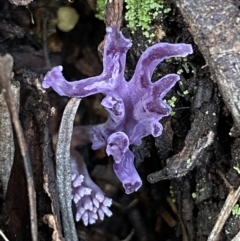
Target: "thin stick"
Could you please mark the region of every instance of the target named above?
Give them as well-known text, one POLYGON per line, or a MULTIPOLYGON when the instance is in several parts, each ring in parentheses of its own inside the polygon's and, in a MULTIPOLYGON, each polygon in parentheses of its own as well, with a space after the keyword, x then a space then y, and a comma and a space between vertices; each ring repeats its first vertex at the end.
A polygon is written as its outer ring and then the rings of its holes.
POLYGON ((13 126, 15 130, 18 143, 23 160, 25 172, 27 184, 29 202, 30 216, 31 232, 33 241, 37 241, 37 224, 36 203, 36 198, 34 186, 33 176, 32 169, 26 142, 24 136, 23 130, 19 119, 17 109, 11 92, 10 85, 11 77, 12 73, 13 59, 11 55, 7 54, 0 58, 0 86, 2 89, 10 113, 13 126))
POLYGON ((7 238, 2 231, 3 230, 0 230, 0 234, 1 236, 4 240, 5 241, 9 241, 9 239, 7 239, 7 238))
MULTIPOLYGON (((224 225, 230 214, 233 207, 237 202, 240 196, 240 185, 237 190, 234 190, 230 184, 227 184, 227 185, 230 189, 229 193, 225 202, 218 216, 218 218, 207 240, 208 241, 218 241, 219 239, 220 234, 224 225)), ((228 183, 224 176, 224 179, 225 183, 228 183)), ((218 174, 220 173, 218 170, 218 174)), ((222 177, 221 173, 220 176, 222 177)))

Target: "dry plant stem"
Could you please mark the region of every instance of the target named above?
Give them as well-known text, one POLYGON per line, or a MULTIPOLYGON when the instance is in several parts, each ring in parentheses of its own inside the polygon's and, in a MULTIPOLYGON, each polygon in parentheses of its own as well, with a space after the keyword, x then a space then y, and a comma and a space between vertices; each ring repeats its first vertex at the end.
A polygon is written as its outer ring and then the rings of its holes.
POLYGON ((170 196, 169 195, 166 199, 167 202, 176 216, 178 217, 181 227, 182 231, 182 240, 185 241, 189 241, 188 234, 184 223, 181 216, 178 211, 176 204, 172 202, 172 200, 170 196))
POLYGON ((130 233, 125 239, 121 240, 122 241, 128 241, 132 240, 134 233, 134 229, 132 229, 130 233))
MULTIPOLYGON (((207 241, 218 241, 220 236, 220 232, 221 232, 224 225, 230 214, 233 207, 237 202, 240 196, 240 185, 237 190, 235 190, 232 188, 231 188, 223 207, 220 212, 218 216, 218 218, 211 233, 210 234, 207 241)), ((230 186, 229 184, 228 187, 230 186)), ((225 179, 224 180, 225 182, 225 179)))
MULTIPOLYGON (((107 3, 104 20, 106 26, 115 25, 120 29, 120 28, 122 24, 123 16, 122 18, 123 6, 123 0, 108 0, 107 3)), ((103 54, 103 52, 105 40, 103 40, 99 45, 98 47, 99 55, 102 56, 103 54)))
POLYGON ((166 210, 163 210, 160 214, 163 219, 167 224, 168 226, 172 228, 176 225, 176 221, 175 220, 169 212, 165 209, 166 210))
POLYGON ((119 27, 117 28, 120 28, 122 24, 122 19, 123 4, 123 0, 110 0, 106 2, 108 3, 107 4, 106 9, 104 23, 105 21, 106 26, 115 25, 119 27))
POLYGON ((36 202, 36 196, 34 186, 32 169, 26 142, 24 136, 22 127, 19 119, 17 110, 11 91, 10 84, 12 72, 13 63, 13 59, 11 55, 7 54, 0 58, 0 86, 4 94, 5 100, 9 109, 10 114, 13 125, 16 135, 20 150, 23 159, 28 191, 29 202, 30 214, 30 219, 32 239, 33 241, 37 241, 37 225, 36 202))
POLYGON ((70 146, 73 128, 73 124, 76 112, 81 100, 82 99, 72 98, 68 103, 64 111, 61 123, 59 130, 57 145, 56 150, 56 161, 57 181, 62 218, 63 227, 65 239, 67 241, 77 241, 78 239, 76 232, 74 218, 73 219, 72 208, 71 181, 70 153, 70 146))
POLYGON ((229 190, 233 190, 234 188, 228 181, 224 175, 221 171, 217 169, 216 172, 219 176, 223 179, 224 183, 229 190))

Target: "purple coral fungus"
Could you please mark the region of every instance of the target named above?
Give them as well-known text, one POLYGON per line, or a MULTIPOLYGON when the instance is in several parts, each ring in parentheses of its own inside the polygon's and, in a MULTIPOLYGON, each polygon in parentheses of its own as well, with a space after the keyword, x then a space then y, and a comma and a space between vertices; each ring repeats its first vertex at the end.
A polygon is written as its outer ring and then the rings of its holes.
POLYGON ((109 209, 112 203, 112 199, 106 197, 100 188, 94 183, 90 177, 85 164, 80 154, 75 150, 71 150, 71 161, 72 183, 72 198, 76 206, 76 221, 82 220, 85 226, 89 224, 94 224, 98 218, 103 221, 105 214, 109 217, 113 214, 109 209))
POLYGON ((169 115, 171 110, 170 106, 163 102, 163 98, 179 79, 179 76, 175 74, 168 74, 154 83, 150 82, 154 70, 159 63, 165 59, 173 57, 184 57, 192 53, 192 48, 190 44, 182 44, 158 43, 148 48, 141 56, 137 64, 134 75, 128 83, 125 79, 124 74, 127 50, 132 46, 130 41, 123 36, 122 32, 118 30, 116 26, 111 26, 106 29, 107 32, 103 58, 103 71, 101 75, 77 81, 71 82, 66 81, 62 74, 62 66, 55 67, 47 73, 42 84, 44 88, 52 87, 59 95, 63 95, 71 97, 77 97, 81 98, 98 93, 103 93, 106 97, 102 100, 102 104, 109 113, 108 120, 103 124, 97 125, 92 128, 91 135, 92 148, 95 149, 106 146, 107 155, 112 155, 114 160, 114 170, 128 194, 138 190, 142 184, 142 182, 134 166, 134 158, 133 154, 129 149, 130 144, 140 145, 142 138, 150 134, 156 137, 162 134, 162 126, 159 122, 163 117, 169 115))

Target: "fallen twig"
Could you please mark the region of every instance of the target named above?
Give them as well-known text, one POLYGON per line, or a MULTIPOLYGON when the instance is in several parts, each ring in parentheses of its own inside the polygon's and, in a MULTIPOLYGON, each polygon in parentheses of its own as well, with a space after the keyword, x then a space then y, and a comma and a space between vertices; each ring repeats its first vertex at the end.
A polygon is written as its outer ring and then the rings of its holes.
MULTIPOLYGON (((203 152, 203 151, 211 145, 214 139, 214 135, 213 131, 209 131, 207 135, 202 138, 199 138, 199 139, 195 144, 190 146, 186 145, 185 146, 181 152, 172 157, 167 160, 167 165, 161 170, 154 173, 149 174, 148 177, 148 181, 151 183, 155 183, 161 180, 168 179, 178 178, 183 176, 185 175, 196 166, 198 159, 199 161, 199 157, 203 152)), ((190 134, 188 137, 189 138, 190 134)))
POLYGON ((122 241, 129 241, 133 238, 134 234, 134 229, 132 229, 130 233, 125 239, 121 240, 122 241))
MULTIPOLYGON (((224 225, 230 214, 233 207, 237 202, 240 196, 240 185, 236 191, 227 181, 224 176, 224 178, 223 179, 226 184, 227 182, 227 186, 230 190, 226 200, 218 216, 218 218, 207 240, 208 241, 218 241, 219 239, 220 234, 224 225)), ((222 177, 221 171, 220 173, 218 170, 218 174, 222 177)))
POLYGON ((2 231, 1 229, 0 231, 0 235, 4 240, 5 241, 9 241, 2 231))
POLYGON ((21 154, 23 158, 25 172, 27 183, 28 194, 29 200, 30 215, 30 219, 32 238, 33 241, 37 241, 37 225, 36 202, 36 198, 34 186, 32 168, 30 160, 26 142, 24 136, 22 127, 18 116, 18 112, 11 92, 10 85, 13 63, 13 59, 11 55, 7 54, 0 58, 0 86, 4 94, 5 100, 9 109, 13 126, 15 130, 17 139, 19 146, 21 154))
POLYGON ((185 241, 189 241, 188 234, 183 220, 180 214, 179 213, 178 209, 175 203, 173 203, 171 197, 168 196, 166 199, 167 202, 171 208, 171 209, 178 218, 181 226, 182 232, 182 240, 185 241))

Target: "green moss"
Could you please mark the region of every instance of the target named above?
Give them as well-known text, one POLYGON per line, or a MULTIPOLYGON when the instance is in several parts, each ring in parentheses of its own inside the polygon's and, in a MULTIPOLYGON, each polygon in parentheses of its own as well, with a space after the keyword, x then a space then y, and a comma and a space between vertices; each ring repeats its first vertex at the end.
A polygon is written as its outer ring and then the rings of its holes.
POLYGON ((232 210, 232 215, 236 217, 239 217, 240 215, 240 208, 239 204, 235 204, 232 210))
POLYGON ((101 20, 105 19, 104 18, 106 8, 107 0, 97 0, 96 3, 96 12, 95 17, 101 20))
POLYGON ((172 96, 171 99, 167 100, 168 103, 171 107, 175 107, 175 103, 177 100, 178 99, 174 96, 172 96))
POLYGON ((197 194, 196 193, 192 193, 192 198, 195 199, 197 198, 197 194))
POLYGON ((177 72, 178 75, 180 75, 184 72, 183 69, 179 69, 177 72))
POLYGON ((187 161, 186 161, 188 165, 191 163, 191 159, 187 159, 187 161))
MULTIPOLYGON (((151 22, 158 16, 159 12, 166 13, 170 12, 172 8, 166 7, 164 7, 164 1, 167 1, 165 0, 125 0, 126 8, 125 19, 127 20, 128 24, 127 24, 129 28, 130 28, 134 31, 138 27, 143 31, 143 35, 148 38, 152 37, 149 31, 151 22)), ((96 12, 95 16, 103 21, 105 12, 107 1, 108 0, 97 0, 96 3, 96 12)))
MULTIPOLYGON (((125 18, 128 22, 128 27, 132 29, 134 31, 138 26, 143 31, 143 35, 147 37, 149 37, 149 35, 150 25, 153 19, 158 15, 159 11, 164 11, 164 7, 163 4, 164 0, 125 0, 126 6, 126 10, 125 18)), ((165 11, 169 12, 171 9, 166 7, 165 11)))
POLYGON ((170 115, 173 116, 175 116, 176 112, 175 111, 171 111, 170 115))

